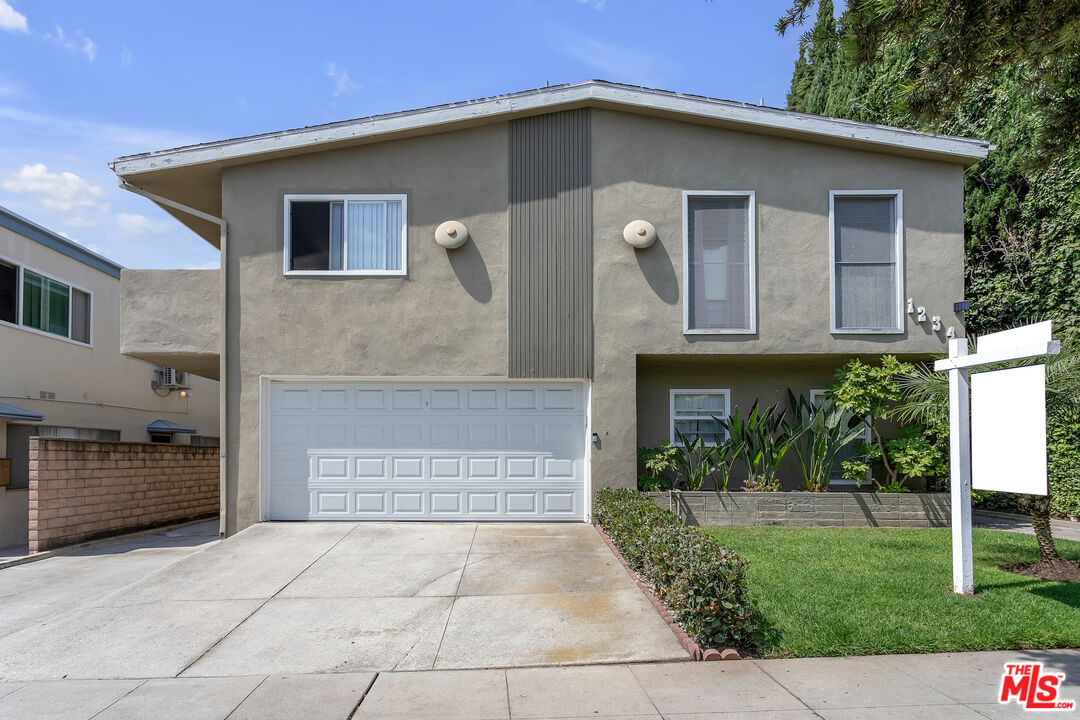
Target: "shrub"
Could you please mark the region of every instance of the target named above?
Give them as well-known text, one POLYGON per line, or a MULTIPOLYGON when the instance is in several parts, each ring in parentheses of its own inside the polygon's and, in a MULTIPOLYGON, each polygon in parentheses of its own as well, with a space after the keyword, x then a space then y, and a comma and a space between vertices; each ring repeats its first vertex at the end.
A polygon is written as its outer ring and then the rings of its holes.
POLYGON ((754 475, 746 480, 743 485, 742 490, 746 492, 783 492, 784 490, 780 481, 774 478, 770 478, 760 475, 754 475))
POLYGON ((722 647, 726 645, 746 645, 754 629, 755 613, 748 599, 745 580, 746 562, 715 540, 693 528, 685 527, 674 513, 659 508, 647 497, 633 490, 601 489, 595 497, 594 516, 631 567, 648 583, 671 610, 675 618, 698 644, 704 647, 722 647))

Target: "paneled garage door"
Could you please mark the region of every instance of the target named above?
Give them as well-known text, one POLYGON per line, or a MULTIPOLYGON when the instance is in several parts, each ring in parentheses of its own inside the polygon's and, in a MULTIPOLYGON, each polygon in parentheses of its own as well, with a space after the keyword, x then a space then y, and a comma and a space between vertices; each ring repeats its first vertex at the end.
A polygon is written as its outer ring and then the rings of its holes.
POLYGON ((271 381, 269 388, 268 518, 282 520, 584 520, 585 510, 586 393, 583 383, 523 383, 507 381, 403 382, 317 382, 271 381))

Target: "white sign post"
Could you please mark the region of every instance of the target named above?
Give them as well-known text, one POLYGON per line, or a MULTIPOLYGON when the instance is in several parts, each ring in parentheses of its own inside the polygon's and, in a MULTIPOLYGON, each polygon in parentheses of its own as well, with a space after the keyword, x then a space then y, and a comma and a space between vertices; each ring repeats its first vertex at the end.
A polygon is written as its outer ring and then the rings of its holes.
MULTIPOLYGON (((984 374, 991 377, 976 377, 976 441, 974 445, 975 488, 1046 495, 1045 365, 1017 368, 984 374), (1025 409, 1018 414, 1015 406, 1009 406, 1008 396, 1014 396, 1025 409), (994 403, 1011 408, 1009 412, 995 412, 994 403)), ((951 497, 952 507, 953 588, 957 594, 972 594, 974 590, 971 530, 971 500, 973 456, 970 368, 979 366, 1057 354, 1061 345, 1052 339, 1052 323, 1048 321, 980 337, 976 354, 969 355, 967 338, 949 340, 949 358, 935 362, 934 370, 949 372, 951 497)))

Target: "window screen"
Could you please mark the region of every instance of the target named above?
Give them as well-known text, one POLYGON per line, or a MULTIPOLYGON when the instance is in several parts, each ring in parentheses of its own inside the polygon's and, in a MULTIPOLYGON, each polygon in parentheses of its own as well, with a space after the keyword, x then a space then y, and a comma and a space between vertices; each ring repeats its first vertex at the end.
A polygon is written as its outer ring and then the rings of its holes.
POLYGON ((90 295, 80 290, 71 289, 71 339, 85 343, 90 343, 90 318, 91 308, 90 295))
POLYGON ((0 321, 11 323, 17 323, 18 267, 4 263, 0 263, 0 321))
POLYGON ((899 310, 896 204, 896 198, 892 196, 862 197, 834 196, 833 220, 834 296, 834 314, 836 330, 897 331, 899 310))
POLYGON ((752 261, 750 247, 750 198, 746 196, 700 196, 688 198, 688 271, 687 288, 689 329, 751 330, 751 314, 751 283, 752 261))
POLYGON ((728 417, 728 391, 694 391, 672 391, 672 433, 671 442, 680 443, 679 434, 683 435, 690 443, 702 436, 708 445, 713 445, 726 438, 726 433, 719 421, 728 417))

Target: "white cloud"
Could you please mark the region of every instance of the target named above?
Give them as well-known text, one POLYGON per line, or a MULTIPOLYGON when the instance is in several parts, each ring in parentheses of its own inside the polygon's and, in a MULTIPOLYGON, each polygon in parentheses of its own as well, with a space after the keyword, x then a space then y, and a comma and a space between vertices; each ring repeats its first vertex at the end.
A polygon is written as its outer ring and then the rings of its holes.
POLYGON ((122 64, 125 66, 130 66, 133 61, 133 55, 130 49, 125 45, 123 48, 120 56, 122 64))
POLYGON ((594 9, 598 11, 605 9, 606 5, 606 0, 578 0, 579 3, 588 5, 594 9))
POLYGON ((326 71, 327 76, 334 80, 334 85, 333 96, 336 98, 349 93, 359 90, 361 86, 350 79, 347 71, 333 62, 329 62, 326 71))
POLYGON ((0 29, 11 32, 28 32, 28 28, 26 16, 18 12, 5 0, 0 0, 0 29))
POLYGON ((608 79, 621 79, 625 81, 645 83, 657 63, 653 57, 637 49, 600 41, 577 33, 567 33, 567 37, 560 44, 560 49, 566 54, 604 73, 608 79))
POLYGON ((10 174, 0 185, 3 189, 13 193, 24 193, 33 195, 42 206, 49 209, 66 212, 81 209, 88 209, 97 206, 104 193, 101 188, 90 184, 77 175, 66 171, 58 173, 49 172, 43 162, 30 165, 25 165, 19 170, 10 174))
POLYGON ((165 220, 155 220, 140 214, 118 213, 114 216, 116 225, 121 235, 128 237, 136 237, 159 236, 170 234, 175 226, 165 220))
POLYGON ((43 135, 52 140, 63 137, 67 146, 81 145, 94 148, 96 154, 117 155, 179 147, 200 142, 203 138, 173 131, 90 121, 65 116, 35 113, 11 106, 0 106, 0 139, 8 132, 13 137, 17 135, 22 137, 43 135))
POLYGON ((61 47, 71 52, 82 53, 92 62, 96 59, 97 51, 97 46, 92 39, 86 36, 79 30, 75 31, 76 38, 69 38, 67 34, 61 26, 55 25, 55 33, 44 33, 42 37, 47 40, 51 40, 57 43, 61 47))

